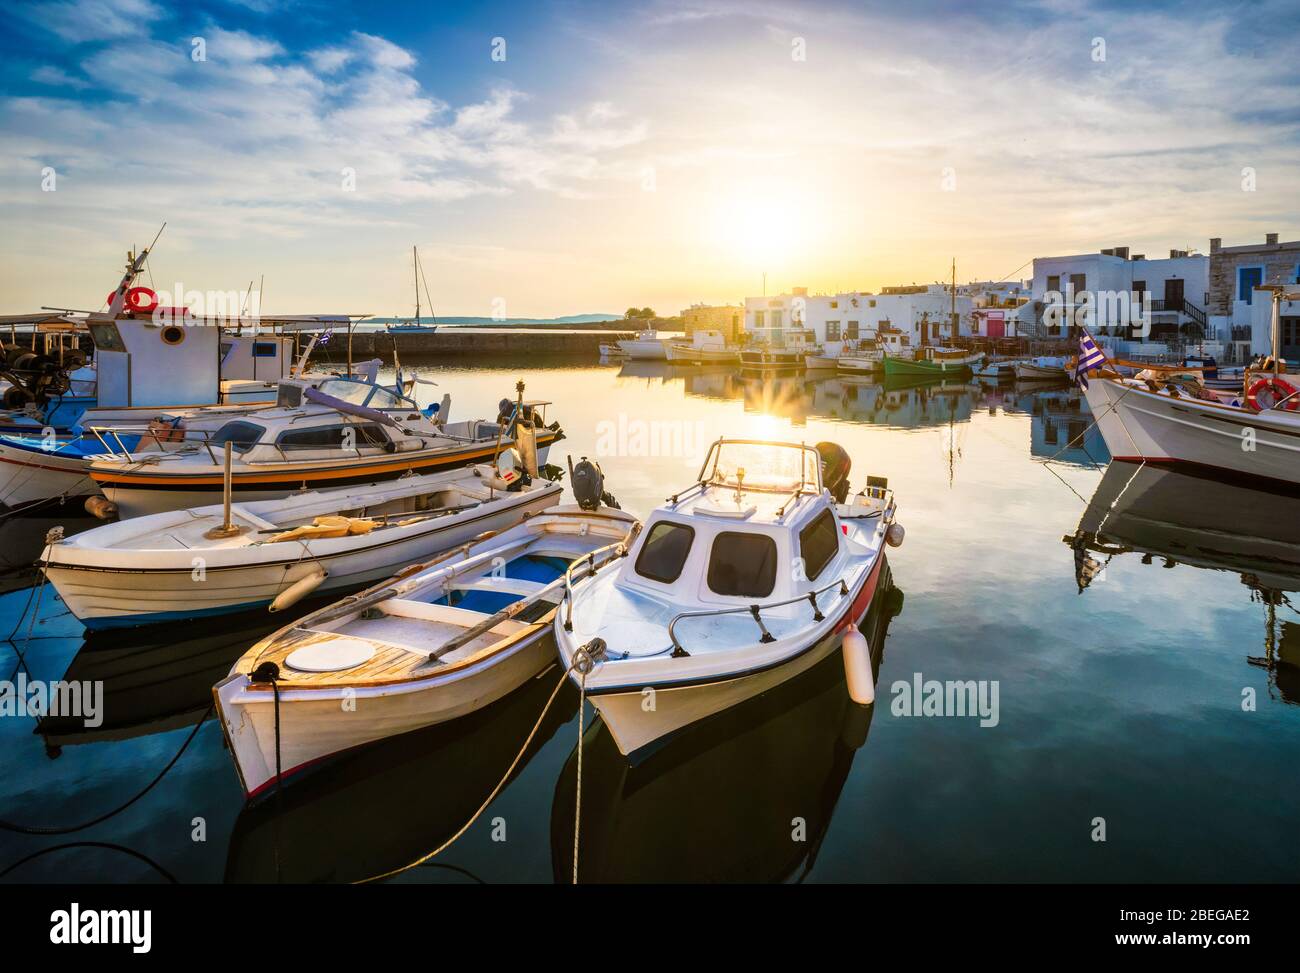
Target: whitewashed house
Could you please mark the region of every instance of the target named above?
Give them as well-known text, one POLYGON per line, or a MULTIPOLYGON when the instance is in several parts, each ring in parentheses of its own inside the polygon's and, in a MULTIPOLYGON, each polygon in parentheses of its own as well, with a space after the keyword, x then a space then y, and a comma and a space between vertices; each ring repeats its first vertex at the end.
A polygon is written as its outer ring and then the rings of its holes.
POLYGON ((1170 343, 1198 335, 1212 339, 1206 313, 1209 285, 1209 257, 1172 249, 1168 258, 1147 259, 1145 255, 1130 256, 1128 247, 1118 247, 1090 253, 1034 259, 1031 297, 1045 306, 1044 326, 1053 324, 1046 317, 1052 307, 1062 307, 1072 323, 1080 324, 1120 354, 1158 354, 1168 351, 1170 343))
MULTIPOLYGON (((895 329, 910 335, 912 345, 939 344, 952 339, 951 315, 953 300, 950 289, 943 284, 883 288, 882 293, 848 292, 830 295, 809 295, 806 288, 795 288, 789 293, 765 297, 749 297, 745 299, 744 327, 753 340, 765 340, 780 345, 789 331, 801 328, 812 332, 814 341, 833 355, 841 343, 875 336, 882 327, 895 329)), ((959 292, 956 299, 960 335, 971 335, 974 299, 959 292)))
MULTIPOLYGON (((1210 239, 1210 291, 1207 307, 1211 326, 1231 345, 1230 360, 1241 361, 1272 352, 1272 293, 1258 288, 1264 285, 1283 285, 1290 294, 1300 292, 1300 241, 1280 242, 1278 233, 1268 233, 1263 243, 1223 247, 1221 238, 1210 239)), ((1292 361, 1300 360, 1300 305, 1299 301, 1282 301, 1280 308, 1281 354, 1292 361)))

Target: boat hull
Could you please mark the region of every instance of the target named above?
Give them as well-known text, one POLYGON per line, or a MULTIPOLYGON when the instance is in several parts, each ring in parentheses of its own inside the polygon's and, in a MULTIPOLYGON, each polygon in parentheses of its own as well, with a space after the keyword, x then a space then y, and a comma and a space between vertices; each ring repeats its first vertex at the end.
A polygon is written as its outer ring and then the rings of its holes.
POLYGON ((969 375, 972 369, 970 362, 924 361, 910 361, 887 355, 882 362, 885 374, 891 376, 907 376, 969 375))
MULTIPOLYGON (((263 464, 261 469, 238 470, 233 474, 232 501, 238 503, 283 498, 295 492, 393 480, 413 472, 417 474, 440 472, 490 460, 497 451, 497 444, 479 442, 458 449, 397 454, 356 462, 311 465, 263 464)), ((116 463, 91 466, 89 474, 107 498, 116 504, 122 519, 213 504, 223 501, 223 477, 220 469, 210 468, 190 473, 176 473, 158 466, 116 463)), ((556 432, 548 430, 538 435, 537 453, 539 466, 546 464, 549 447, 560 438, 556 432)), ((513 441, 504 439, 501 447, 509 447, 513 441)))
POLYGON ((1277 417, 1185 397, 1175 398, 1104 378, 1091 378, 1085 395, 1112 458, 1123 461, 1180 464, 1232 473, 1249 478, 1280 481, 1294 486, 1300 479, 1300 415, 1287 413, 1277 417))
POLYGON ((631 754, 660 739, 767 691, 808 670, 840 647, 844 632, 859 625, 868 612, 882 573, 885 557, 882 551, 865 572, 848 607, 820 637, 796 649, 784 660, 775 665, 728 678, 677 685, 654 685, 654 709, 647 712, 645 686, 614 691, 588 690, 589 696, 622 754, 631 754))
POLYGON ((323 570, 326 578, 313 591, 313 596, 354 588, 390 577, 402 568, 469 541, 481 533, 504 529, 559 502, 562 491, 552 487, 526 499, 484 514, 451 515, 407 528, 404 535, 385 540, 384 532, 244 548, 168 551, 129 549, 86 552, 100 563, 88 564, 89 556, 71 562, 57 547, 51 550, 43 570, 71 612, 90 630, 148 625, 249 610, 267 605, 294 583, 323 570))
POLYGON ((741 351, 740 356, 741 367, 755 369, 805 369, 805 353, 794 351, 769 350, 765 351, 741 351))
POLYGON ((873 374, 882 371, 883 367, 882 360, 878 357, 866 357, 849 355, 840 357, 836 363, 837 370, 842 373, 853 374, 873 374))
POLYGON ((1029 363, 1022 362, 1015 365, 1015 377, 1024 380, 1059 380, 1067 378, 1067 371, 1062 367, 1046 367, 1029 363))
POLYGON ((666 360, 665 343, 660 341, 622 340, 617 343, 621 352, 634 360, 666 360))
POLYGON ((721 348, 697 347, 685 345, 675 345, 670 343, 665 348, 666 360, 678 364, 698 364, 696 365, 740 362, 740 354, 738 350, 721 348))
MULTIPOLYGON (((554 663, 549 624, 540 624, 535 631, 505 650, 466 670, 397 687, 286 691, 281 694, 281 726, 279 761, 281 782, 329 758, 361 746, 462 717, 505 696, 554 663), (284 711, 290 709, 294 732, 284 732, 284 711), (356 708, 340 719, 342 707, 350 699, 356 708)), ((231 675, 214 688, 224 731, 247 797, 251 800, 276 784, 276 707, 272 692, 248 690, 244 675, 231 675)))
POLYGON ((85 456, 73 456, 22 448, 8 443, 0 442, 0 503, 11 509, 54 498, 88 497, 99 493, 99 488, 88 475, 88 462, 85 456))

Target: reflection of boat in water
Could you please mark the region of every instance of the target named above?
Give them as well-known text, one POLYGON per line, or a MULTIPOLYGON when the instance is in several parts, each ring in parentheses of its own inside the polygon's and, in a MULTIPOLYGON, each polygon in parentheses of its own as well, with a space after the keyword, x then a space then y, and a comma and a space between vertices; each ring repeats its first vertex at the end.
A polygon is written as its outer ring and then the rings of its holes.
MULTIPOLYGON (((632 762, 622 756, 602 721, 594 721, 584 738, 582 814, 579 847, 580 882, 749 882, 800 879, 812 869, 857 750, 865 743, 875 706, 856 706, 847 695, 842 657, 837 653, 767 693, 693 726, 632 762)), ((577 752, 573 752, 557 782, 551 817, 552 859, 556 881, 571 882, 577 752)), ((891 587, 876 599, 862 626, 873 649, 873 667, 877 676, 890 618, 901 610, 902 592, 891 587)))
POLYGON ((282 620, 263 612, 224 617, 220 626, 211 626, 204 634, 194 637, 194 625, 168 627, 96 637, 87 641, 73 658, 62 678, 65 682, 98 682, 102 684, 101 726, 87 727, 82 716, 43 716, 38 721, 34 731, 44 737, 48 754, 57 757, 57 748, 68 745, 123 740, 177 729, 197 723, 212 703, 212 688, 250 644, 280 625, 282 620))
MULTIPOLYGON (((318 768, 276 797, 243 808, 236 821, 228 850, 225 880, 233 882, 270 882, 278 880, 286 882, 356 882, 404 866, 439 846, 466 823, 506 773, 561 675, 554 666, 507 697, 461 719, 420 730, 375 747, 356 750, 318 768)), ((577 693, 565 685, 515 772, 516 777, 561 726, 572 719, 576 711, 577 693)))
POLYGON ((1063 538, 1074 550, 1076 578, 1081 593, 1115 556, 1136 552, 1147 565, 1159 558, 1163 567, 1185 564, 1196 568, 1233 572, 1266 609, 1265 656, 1248 660, 1267 669, 1284 700, 1300 704, 1300 625, 1283 621, 1279 638, 1276 610, 1286 603, 1285 592, 1300 591, 1300 517, 1296 516, 1297 498, 1290 492, 1274 492, 1168 469, 1111 464, 1101 480, 1074 534, 1063 538))

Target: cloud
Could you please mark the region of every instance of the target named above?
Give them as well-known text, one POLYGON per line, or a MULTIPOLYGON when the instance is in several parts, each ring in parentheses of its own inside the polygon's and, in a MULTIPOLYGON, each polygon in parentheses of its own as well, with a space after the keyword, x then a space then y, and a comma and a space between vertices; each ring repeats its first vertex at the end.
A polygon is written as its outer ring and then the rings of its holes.
POLYGON ((104 41, 137 35, 162 14, 161 9, 149 0, 50 0, 19 8, 25 16, 48 29, 64 40, 73 43, 104 41))
MULTIPOLYGON (((380 36, 356 31, 330 47, 293 53, 276 38, 211 24, 196 33, 206 40, 206 60, 193 60, 189 40, 142 36, 103 43, 81 61, 95 102, 55 98, 7 99, 0 121, 0 157, 18 174, 56 164, 69 194, 86 191, 101 201, 145 201, 158 213, 183 214, 212 233, 307 233, 334 218, 343 226, 356 222, 359 203, 374 223, 407 218, 402 206, 506 195, 524 186, 566 195, 589 191, 589 183, 620 174, 597 157, 629 146, 645 135, 645 127, 629 121, 611 128, 619 113, 611 104, 597 103, 580 112, 533 120, 517 117, 525 95, 505 86, 492 89, 482 100, 454 107, 427 91, 414 75, 415 56, 380 36)), ((31 180, 0 182, 0 202, 33 204, 31 180)), ((53 69, 39 72, 42 81, 66 87, 78 81, 53 69)))
POLYGON ((89 88, 89 82, 83 79, 72 76, 62 69, 51 65, 43 65, 34 70, 30 76, 31 80, 50 86, 62 86, 80 89, 89 88))

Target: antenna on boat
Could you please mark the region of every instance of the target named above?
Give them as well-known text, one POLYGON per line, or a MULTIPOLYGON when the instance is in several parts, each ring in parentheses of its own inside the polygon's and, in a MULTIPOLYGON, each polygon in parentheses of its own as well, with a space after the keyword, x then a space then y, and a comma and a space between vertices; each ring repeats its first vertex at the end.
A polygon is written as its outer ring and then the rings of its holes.
POLYGON ((420 271, 418 253, 417 247, 413 245, 413 280, 415 292, 415 322, 417 326, 420 324, 420 295, 419 291, 420 275, 420 271))

